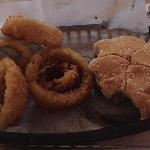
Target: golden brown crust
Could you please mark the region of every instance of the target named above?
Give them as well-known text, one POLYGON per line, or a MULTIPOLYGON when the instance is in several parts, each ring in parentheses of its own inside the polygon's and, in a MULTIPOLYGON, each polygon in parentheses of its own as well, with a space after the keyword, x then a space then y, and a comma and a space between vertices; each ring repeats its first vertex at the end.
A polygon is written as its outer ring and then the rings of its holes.
POLYGON ((67 49, 58 49, 53 51, 49 51, 36 54, 32 57, 31 61, 28 65, 26 69, 26 77, 29 84, 29 89, 32 95, 36 102, 43 106, 50 108, 61 108, 78 103, 87 97, 91 90, 92 86, 92 78, 91 74, 88 69, 87 64, 85 60, 82 56, 70 49, 66 48, 67 49), (58 92, 53 90, 47 90, 42 87, 37 81, 39 77, 38 76, 39 67, 42 62, 49 57, 57 57, 57 59, 61 59, 63 58, 65 62, 70 62, 73 64, 74 64, 80 68, 82 72, 82 81, 79 86, 79 87, 72 89, 69 90, 63 93, 58 92))
POLYGON ((117 91, 121 91, 124 92, 125 88, 125 75, 126 69, 129 64, 129 61, 119 56, 111 55, 109 55, 101 58, 99 57, 92 60, 89 65, 89 69, 93 72, 99 82, 99 86, 102 87, 103 92, 109 95, 111 95, 115 92, 117 91))
POLYGON ((112 38, 114 39, 109 39, 101 40, 95 43, 94 46, 95 49, 99 49, 100 53, 99 52, 98 56, 101 57, 108 55, 115 55, 120 56, 129 60, 130 60, 131 57, 133 53, 137 51, 139 49, 143 47, 145 43, 144 40, 133 36, 119 36, 121 37, 112 38))
POLYGON ((54 80, 48 82, 44 82, 42 83, 43 87, 44 87, 50 90, 54 90, 58 92, 62 92, 66 91, 71 88, 73 87, 76 82, 76 81, 79 76, 77 69, 78 68, 74 65, 73 65, 70 67, 71 68, 65 71, 63 76, 58 79, 54 79, 54 80))
POLYGON ((108 55, 114 55, 112 54, 120 56, 121 54, 122 56, 122 52, 121 48, 118 43, 110 39, 103 39, 105 40, 100 40, 93 44, 95 45, 93 47, 96 51, 96 55, 99 57, 107 56, 108 55))
POLYGON ((45 45, 49 47, 59 47, 62 45, 63 39, 63 35, 61 31, 57 28, 44 23, 34 19, 26 18, 28 17, 16 16, 10 16, 6 21, 1 29, 1 32, 5 35, 9 36, 16 39, 21 39, 29 41, 27 42, 32 42, 37 44, 41 44, 45 45))
POLYGON ((102 92, 108 96, 110 96, 116 92, 120 91, 127 95, 139 109, 142 117, 149 117, 150 115, 150 110, 149 112, 150 104, 150 94, 149 96, 150 90, 150 43, 145 44, 144 40, 142 39, 131 36, 121 36, 116 38, 105 40, 98 41, 98 42, 93 46, 99 49, 99 53, 97 58, 91 61, 89 65, 90 70, 95 74, 97 81, 97 82, 102 89, 102 92), (117 76, 116 78, 117 80, 114 79, 115 74, 122 74, 122 76, 117 76), (121 83, 125 83, 125 85, 122 89, 121 84, 121 83), (120 60, 124 60, 125 61, 120 61, 116 58, 120 56, 120 60), (123 69, 119 68, 119 66, 123 66, 123 69), (116 70, 116 73, 114 73, 114 70, 116 70), (105 82, 105 80, 110 82, 105 82), (114 60, 116 60, 115 64, 114 60))
POLYGON ((0 74, 1 78, 4 77, 6 86, 4 98, 4 103, 5 104, 1 105, 0 118, 0 129, 4 129, 5 128, 9 125, 13 123, 15 119, 19 117, 22 113, 27 102, 27 87, 24 76, 22 74, 20 70, 12 60, 8 58, 4 58, 4 59, 0 61, 0 74))
POLYGON ((135 52, 139 49, 140 49, 144 46, 145 42, 143 39, 135 37, 136 36, 121 36, 117 38, 112 39, 115 41, 119 44, 122 50, 123 56, 121 57, 127 58, 129 60, 134 52, 135 52))
POLYGON ((150 98, 150 67, 146 67, 141 65, 130 65, 127 69, 126 80, 127 84, 126 91, 127 95, 131 98, 133 102, 139 109, 141 113, 142 117, 146 117, 150 116, 150 102, 149 104, 150 98))
POLYGON ((17 65, 18 65, 22 68, 20 69, 25 69, 26 66, 29 62, 32 55, 32 54, 31 50, 23 45, 19 42, 15 40, 11 39, 0 39, 0 48, 5 47, 10 47, 14 49, 15 51, 21 55, 19 59, 16 61, 17 65))
POLYGON ((142 49, 140 49, 133 54, 131 60, 131 64, 143 65, 146 66, 150 67, 150 43, 147 43, 147 45, 146 43, 142 49))

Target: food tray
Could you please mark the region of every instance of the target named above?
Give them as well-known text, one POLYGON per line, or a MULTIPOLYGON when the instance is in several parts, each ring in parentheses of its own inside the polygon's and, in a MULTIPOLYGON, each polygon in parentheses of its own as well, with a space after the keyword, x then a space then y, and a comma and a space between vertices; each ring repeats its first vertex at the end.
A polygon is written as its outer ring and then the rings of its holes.
MULTIPOLYGON (((35 104, 33 100, 31 99, 25 111, 20 120, 6 130, 0 132, 0 143, 2 144, 6 143, 13 144, 41 145, 66 145, 85 144, 96 141, 104 140, 112 138, 124 136, 137 133, 150 129, 150 119, 125 123, 113 124, 115 123, 107 123, 101 119, 101 118, 93 108, 96 106, 97 107, 102 105, 97 103, 101 101, 106 100, 100 95, 98 96, 94 94, 85 101, 78 105, 63 110, 50 112, 44 110, 35 104)), ((148 35, 146 34, 144 35, 127 30, 123 29, 107 29, 99 25, 81 25, 83 26, 78 26, 60 27, 64 34, 64 47, 69 47, 79 52, 86 58, 88 62, 94 57, 94 52, 92 46, 94 42, 100 39, 105 39, 115 37, 122 35, 133 35, 142 38, 148 42, 148 35)), ((104 108, 107 109, 107 107, 104 108)))

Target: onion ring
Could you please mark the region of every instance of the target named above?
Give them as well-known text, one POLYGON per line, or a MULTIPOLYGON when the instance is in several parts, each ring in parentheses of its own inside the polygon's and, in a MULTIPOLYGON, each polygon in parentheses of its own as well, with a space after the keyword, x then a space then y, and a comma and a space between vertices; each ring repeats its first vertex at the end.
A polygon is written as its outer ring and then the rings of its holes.
POLYGON ((14 49, 14 50, 20 54, 21 54, 21 56, 16 62, 17 65, 20 66, 21 69, 25 69, 26 66, 29 62, 32 55, 32 52, 26 47, 22 45, 22 44, 15 40, 9 39, 0 39, 0 48, 6 47, 10 47, 14 49))
POLYGON ((68 48, 64 49, 59 49, 41 52, 34 54, 30 62, 27 66, 26 71, 26 78, 29 85, 29 90, 32 96, 37 103, 42 106, 49 108, 63 108, 80 102, 88 96, 92 88, 93 83, 93 79, 91 73, 90 73, 86 62, 84 58, 76 52, 68 48), (78 72, 80 75, 80 80, 78 84, 79 85, 74 85, 74 87, 62 93, 54 90, 49 90, 42 87, 38 81, 39 79, 38 73, 40 68, 40 65, 44 62, 50 61, 50 60, 54 58, 60 63, 66 62, 77 66, 78 72))
POLYGON ((12 37, 12 38, 25 40, 29 42, 32 42, 37 44, 41 44, 45 45, 49 47, 59 47, 62 45, 63 39, 63 35, 61 31, 57 28, 53 26, 51 26, 38 20, 33 19, 25 17, 19 16, 10 16, 6 21, 1 29, 1 32, 5 35, 12 37))
POLYGON ((5 128, 9 125, 13 123, 22 113, 27 102, 27 85, 25 81, 25 79, 20 70, 18 66, 12 60, 8 58, 5 58, 0 61, 0 80, 5 80, 6 87, 5 89, 3 102, 0 106, 0 129, 4 129, 5 128))
POLYGON ((71 88, 72 88, 76 81, 79 75, 78 74, 77 69, 75 65, 72 65, 69 70, 66 69, 63 76, 58 79, 55 79, 51 81, 44 82, 43 81, 42 86, 50 90, 54 90, 58 92, 64 92, 71 88))

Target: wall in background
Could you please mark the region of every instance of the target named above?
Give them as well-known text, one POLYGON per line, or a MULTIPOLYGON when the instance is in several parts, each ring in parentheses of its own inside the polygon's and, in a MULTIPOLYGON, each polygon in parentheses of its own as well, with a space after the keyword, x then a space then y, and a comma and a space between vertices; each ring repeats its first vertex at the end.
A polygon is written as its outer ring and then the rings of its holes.
POLYGON ((146 13, 145 4, 145 0, 0 0, 0 23, 4 23, 3 22, 8 16, 13 15, 23 15, 32 17, 37 18, 41 20, 45 20, 46 22, 57 25, 63 25, 96 24, 100 24, 104 22, 106 22, 110 23, 110 28, 118 27, 123 28, 125 28, 140 32, 146 32, 148 31, 148 27, 147 27, 150 23, 147 18, 146 13))

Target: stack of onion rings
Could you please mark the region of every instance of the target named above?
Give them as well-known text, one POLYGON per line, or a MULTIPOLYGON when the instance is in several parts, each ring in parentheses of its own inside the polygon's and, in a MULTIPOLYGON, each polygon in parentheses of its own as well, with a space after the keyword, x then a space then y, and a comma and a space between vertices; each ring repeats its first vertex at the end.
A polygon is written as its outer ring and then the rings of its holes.
POLYGON ((53 109, 56 108, 63 108, 80 102, 86 98, 90 93, 92 89, 93 83, 93 79, 91 74, 88 68, 88 65, 83 57, 74 51, 68 48, 61 48, 63 41, 63 35, 61 31, 57 28, 46 24, 37 20, 31 19, 26 17, 18 16, 10 16, 6 21, 0 31, 8 38, 4 39, 0 39, 0 48, 7 47, 13 48, 13 49, 22 56, 18 59, 12 60, 8 58, 3 58, 0 62, 0 100, 4 100, 0 104, 0 129, 6 128, 9 125, 13 123, 16 118, 20 116, 24 108, 27 101, 27 87, 28 87, 30 94, 39 105, 53 109), (23 43, 32 44, 38 44, 39 46, 43 46, 47 48, 47 50, 39 51, 34 54, 23 43), (19 68, 20 67, 25 72, 25 76, 29 86, 26 85, 26 81, 19 68), (16 63, 15 65, 14 60, 16 63))
MULTIPOLYGON (((9 125, 13 123, 15 119, 19 117, 22 113, 27 102, 27 85, 25 79, 18 66, 12 60, 8 58, 5 58, 0 61, 0 80, 2 83, 2 79, 5 83, 5 85, 3 85, 3 87, 7 87, 4 89, 4 99, 1 99, 0 110, 0 129, 4 129, 5 128, 9 125)), ((2 84, 1 86, 2 87, 2 84)))
POLYGON ((42 106, 50 108, 64 108, 64 107, 78 103, 87 97, 91 91, 93 82, 91 74, 88 69, 87 64, 84 58, 80 55, 72 50, 68 48, 59 48, 61 49, 49 50, 45 51, 34 54, 30 62, 27 66, 26 71, 26 78, 29 85, 29 90, 35 101, 42 106), (52 70, 55 69, 56 71, 52 73, 51 69, 50 69, 49 73, 47 72, 46 74, 51 77, 50 78, 43 82, 57 83, 61 83, 59 88, 59 89, 53 87, 49 88, 44 87, 41 83, 41 79, 39 73, 41 74, 41 70, 42 68, 48 61, 53 66, 52 70), (57 66, 63 64, 63 63, 67 63, 70 68, 68 66, 66 73, 61 74, 62 70, 64 69, 58 70, 60 69, 56 69, 57 68, 57 66), (60 72, 59 74, 52 78, 53 74, 58 73, 59 71, 60 72), (69 85, 69 87, 65 85, 70 84, 69 85), (64 85, 62 88, 61 85, 64 85))

